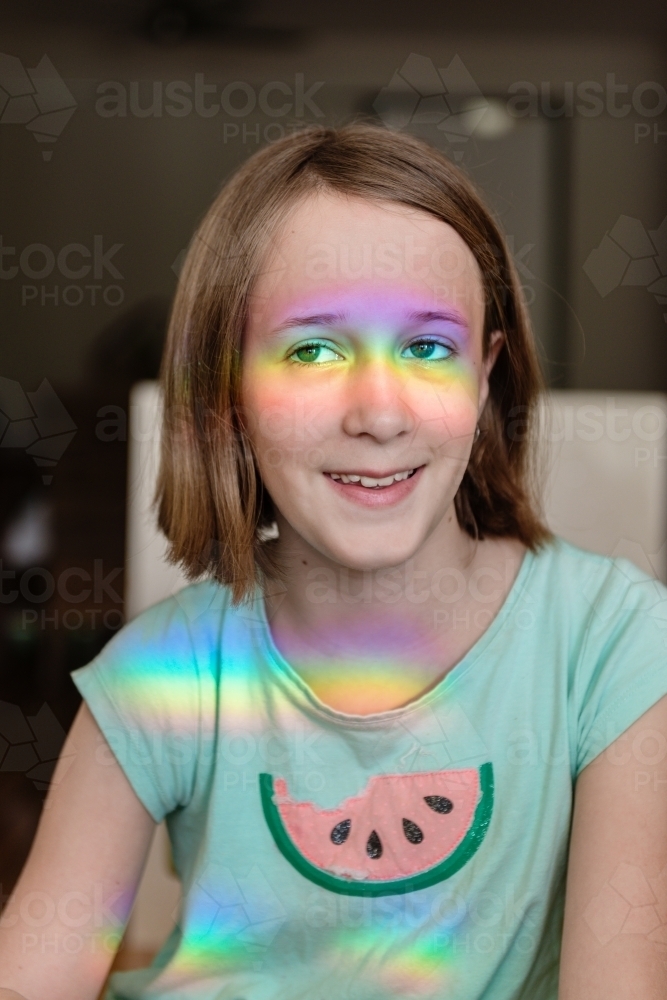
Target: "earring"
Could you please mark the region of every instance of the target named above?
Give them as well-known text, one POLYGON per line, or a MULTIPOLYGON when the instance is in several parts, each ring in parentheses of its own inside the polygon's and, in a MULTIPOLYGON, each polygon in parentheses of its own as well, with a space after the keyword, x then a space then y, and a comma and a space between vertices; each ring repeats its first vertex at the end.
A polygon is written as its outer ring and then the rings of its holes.
POLYGON ((259 541, 263 543, 267 541, 276 540, 279 536, 279 531, 277 522, 273 521, 270 525, 257 528, 257 536, 259 541))
POLYGON ((476 443, 480 435, 480 429, 479 425, 477 425, 474 434, 473 443, 476 443))

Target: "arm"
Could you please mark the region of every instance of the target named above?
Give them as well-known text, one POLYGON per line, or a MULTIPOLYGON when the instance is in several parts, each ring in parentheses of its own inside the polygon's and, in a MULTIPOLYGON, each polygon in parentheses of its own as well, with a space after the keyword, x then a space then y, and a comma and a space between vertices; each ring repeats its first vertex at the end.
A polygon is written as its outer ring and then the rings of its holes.
POLYGON ((568 868, 560 978, 559 1000, 663 1000, 667 995, 667 699, 666 695, 580 773, 576 786, 568 868))
POLYGON ((132 905, 156 823, 136 795, 85 703, 82 704, 63 748, 29 857, 0 920, 0 1000, 17 1000, 14 990, 27 1000, 95 1000, 105 980, 132 905))

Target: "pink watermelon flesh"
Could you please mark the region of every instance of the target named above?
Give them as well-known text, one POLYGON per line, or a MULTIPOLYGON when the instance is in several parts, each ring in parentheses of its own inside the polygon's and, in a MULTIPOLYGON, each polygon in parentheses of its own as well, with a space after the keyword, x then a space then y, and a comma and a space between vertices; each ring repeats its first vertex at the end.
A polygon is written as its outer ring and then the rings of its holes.
POLYGON ((285 780, 277 777, 274 782, 274 801, 287 831, 301 854, 317 867, 346 878, 383 881, 415 875, 437 864, 452 853, 464 838, 471 824, 480 793, 479 771, 469 769, 394 775, 372 776, 362 794, 345 799, 336 809, 321 809, 309 802, 296 802, 289 796, 285 780))

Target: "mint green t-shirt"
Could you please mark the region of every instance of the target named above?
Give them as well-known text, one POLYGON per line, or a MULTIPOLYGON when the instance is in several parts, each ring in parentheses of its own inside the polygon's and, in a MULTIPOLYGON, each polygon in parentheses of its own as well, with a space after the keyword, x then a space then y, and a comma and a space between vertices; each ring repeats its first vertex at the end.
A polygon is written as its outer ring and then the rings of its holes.
POLYGON ((557 540, 526 556, 501 611, 463 659, 430 691, 402 708, 368 716, 347 715, 323 704, 282 657, 272 642, 261 594, 251 604, 232 607, 227 589, 209 581, 193 585, 143 613, 119 632, 92 663, 71 675, 138 795, 157 822, 166 818, 184 898, 176 926, 150 969, 114 974, 106 1000, 389 1000, 402 997, 475 1000, 556 1000, 565 875, 574 783, 580 771, 667 692, 667 589, 625 560, 596 556, 557 540))

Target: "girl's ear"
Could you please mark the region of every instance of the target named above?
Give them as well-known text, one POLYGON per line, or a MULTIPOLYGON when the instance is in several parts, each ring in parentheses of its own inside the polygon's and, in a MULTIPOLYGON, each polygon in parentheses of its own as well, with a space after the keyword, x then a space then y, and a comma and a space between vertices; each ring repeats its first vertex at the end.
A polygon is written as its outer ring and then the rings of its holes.
POLYGON ((489 387, 489 377, 499 353, 505 342, 505 335, 501 330, 496 330, 491 333, 490 337, 488 350, 482 364, 478 413, 481 415, 488 397, 489 387))

